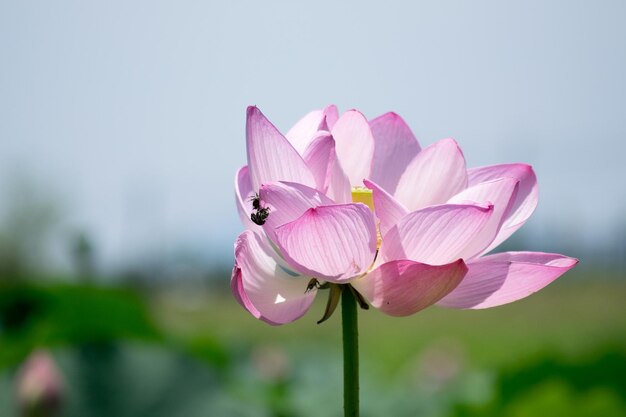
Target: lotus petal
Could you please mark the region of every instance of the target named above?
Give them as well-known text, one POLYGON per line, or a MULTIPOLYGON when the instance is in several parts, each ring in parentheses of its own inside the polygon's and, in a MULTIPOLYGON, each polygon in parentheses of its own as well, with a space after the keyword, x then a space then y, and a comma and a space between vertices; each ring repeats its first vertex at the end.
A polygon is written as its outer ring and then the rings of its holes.
POLYGON ((302 118, 287 132, 285 136, 288 140, 298 152, 298 153, 302 155, 307 147, 314 138, 325 122, 325 115, 323 110, 315 110, 310 112, 302 118))
POLYGON ((438 266, 429 265, 407 260, 398 260, 385 263, 372 271, 362 278, 350 282, 374 307, 391 316, 405 316, 413 314, 433 304, 451 292, 462 280, 467 271, 467 267, 461 259, 451 263, 438 266))
POLYGON ((315 179, 317 189, 326 194, 330 182, 333 169, 336 160, 335 143, 331 135, 327 132, 318 132, 318 134, 310 143, 304 153, 304 159, 312 173, 315 179))
POLYGON ((517 163, 515 164, 502 164, 469 169, 468 174, 469 185, 472 186, 479 183, 501 178, 515 178, 520 182, 518 191, 510 209, 505 216, 503 223, 497 235, 492 243, 484 252, 488 252, 497 246, 509 237, 525 223, 534 211, 538 202, 538 188, 536 176, 531 166, 526 164, 517 163))
POLYGON ((514 178, 500 178, 500 179, 479 183, 468 188, 451 198, 448 202, 450 204, 458 204, 470 202, 487 203, 491 203, 494 207, 493 213, 488 221, 482 229, 472 241, 473 253, 469 252, 467 256, 473 257, 483 252, 493 241, 499 231, 505 216, 509 212, 514 201, 518 190, 519 181, 514 178))
POLYGON ((401 117, 395 113, 389 112, 378 117, 370 121, 370 127, 375 141, 375 145, 370 179, 376 183, 392 195, 395 191, 399 180, 408 165, 421 149, 417 140, 407 125, 401 117))
POLYGON ((467 263, 469 270, 461 285, 436 304, 446 307, 466 309, 480 309, 503 305, 524 298, 545 287, 577 264, 579 260, 557 254, 534 252, 505 252, 478 258, 467 263))
POLYGON ((231 288, 236 299, 244 308, 257 318, 274 325, 287 323, 296 320, 306 313, 314 299, 316 290, 307 291, 308 278, 299 276, 282 263, 268 243, 259 235, 249 230, 242 233, 238 238, 235 244, 235 264, 231 280, 231 288))
POLYGON ((263 114, 254 106, 248 107, 246 131, 248 163, 252 189, 257 191, 263 183, 274 181, 288 181, 300 183, 311 187, 315 187, 315 180, 306 163, 289 142, 263 114))
POLYGON ((409 164, 400 178, 394 197, 411 211, 431 205, 441 204, 467 187, 467 175, 464 156, 457 143, 452 139, 443 139, 429 146, 417 154, 409 164))
POLYGON ((442 205, 428 207, 408 214, 383 237, 381 252, 384 260, 408 259, 432 265, 440 265, 449 263, 460 258, 468 257, 474 254, 473 240, 477 237, 493 213, 493 205, 478 205, 464 204, 462 205, 442 205))
POLYGON ((336 105, 330 105, 323 109, 324 115, 324 119, 321 130, 329 131, 333 128, 339 117, 338 109, 336 105))
POLYGON ((276 182, 265 184, 261 187, 259 194, 261 204, 269 209, 269 213, 263 228, 271 241, 276 242, 275 229, 280 226, 298 219, 303 213, 309 209, 317 206, 334 204, 335 203, 317 190, 297 183, 276 182))
POLYGON ((363 179, 368 178, 371 170, 374 147, 374 139, 368 123, 365 117, 359 112, 354 109, 343 114, 337 121, 331 130, 332 135, 335 139, 337 156, 343 169, 347 175, 352 185, 358 185, 362 184, 363 179))
POLYGON ((344 282, 368 270, 375 258, 377 237, 373 214, 365 204, 354 203, 328 206, 321 206, 307 210, 301 217, 276 229, 276 243, 284 258, 300 273, 333 282, 344 282))
POLYGON ((251 188, 250 183, 249 171, 247 166, 244 166, 237 171, 235 181, 235 195, 237 210, 244 228, 253 230, 260 227, 252 222, 250 216, 252 212, 252 203, 251 199, 255 195, 251 188))
POLYGON ((391 195, 375 183, 371 181, 365 180, 364 183, 366 187, 372 190, 373 194, 373 198, 376 216, 379 220, 379 226, 380 232, 383 236, 405 216, 410 212, 391 195))

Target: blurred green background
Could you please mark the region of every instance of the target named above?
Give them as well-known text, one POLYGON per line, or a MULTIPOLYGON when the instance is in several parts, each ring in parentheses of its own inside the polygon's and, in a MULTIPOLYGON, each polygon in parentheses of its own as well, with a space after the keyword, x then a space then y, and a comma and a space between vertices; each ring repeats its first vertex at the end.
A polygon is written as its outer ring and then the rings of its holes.
MULTIPOLYGON (((77 258, 77 273, 70 276, 4 275, 0 292, 0 416, 34 415, 89 416, 341 416, 341 319, 336 315, 321 325, 314 324, 324 310, 322 296, 302 320, 282 327, 271 327, 252 318, 236 304, 228 289, 228 274, 215 272, 200 284, 144 286, 131 278, 119 276, 111 286, 104 277, 78 274, 87 259, 77 258), (19 386, 24 377, 28 356, 44 350, 54 364, 58 401, 43 411, 24 407, 28 398, 43 399, 45 395, 19 386)), ((409 318, 391 318, 372 310, 360 312, 362 416, 592 416, 626 416, 626 284, 618 272, 579 269, 522 302, 483 311, 462 311, 431 308, 409 318)))

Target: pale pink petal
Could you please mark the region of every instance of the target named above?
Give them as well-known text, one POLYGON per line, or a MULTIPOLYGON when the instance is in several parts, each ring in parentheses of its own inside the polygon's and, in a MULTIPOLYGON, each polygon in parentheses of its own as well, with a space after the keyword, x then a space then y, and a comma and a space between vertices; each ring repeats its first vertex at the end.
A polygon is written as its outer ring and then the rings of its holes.
POLYGON ((320 131, 318 137, 312 141, 305 152, 304 158, 315 178, 318 190, 322 191, 332 200, 337 203, 347 203, 352 202, 351 189, 350 181, 343 170, 336 154, 334 138, 327 133, 320 131))
POLYGON ((485 252, 490 251, 509 237, 524 224, 536 208, 538 201, 538 188, 536 176, 531 166, 526 164, 518 163, 514 164, 504 164, 468 169, 469 186, 495 179, 508 177, 518 179, 520 182, 518 192, 511 208, 505 216, 502 226, 495 239, 485 252))
POLYGON ((468 252, 473 253, 472 241, 478 235, 493 213, 493 206, 469 205, 440 205, 425 208, 411 213, 407 215, 383 237, 381 252, 383 259, 388 261, 402 259, 408 259, 418 262, 434 265, 440 265, 449 263, 457 259, 466 257, 468 252))
POLYGON ((469 271, 461 284, 437 304, 445 307, 478 309, 487 308, 509 303, 526 297, 543 288, 579 263, 577 259, 567 257, 562 255, 536 252, 506 252, 487 256, 468 262, 469 271))
POLYGON ((406 206, 410 210, 414 210, 428 206, 444 203, 450 198, 467 187, 467 175, 464 156, 457 143, 452 139, 443 139, 419 152, 409 164, 400 178, 394 195, 396 199, 406 206))
POLYGON ((287 132, 285 136, 297 151, 302 155, 309 144, 316 134, 321 128, 325 117, 324 110, 315 110, 310 112, 301 119, 287 132))
POLYGON ((391 112, 382 115, 370 121, 370 127, 374 138, 375 144, 371 175, 370 179, 378 184, 388 192, 393 195, 397 186, 399 179, 408 165, 421 149, 417 140, 408 126, 400 116, 395 113, 391 112))
POLYGON ((354 109, 343 114, 336 122, 331 131, 336 143, 336 151, 338 159, 343 169, 347 175, 352 185, 361 185, 363 180, 369 177, 371 170, 372 160, 374 149, 374 139, 368 123, 365 117, 359 112, 354 109))
POLYGON ((276 242, 275 229, 280 226, 298 219, 304 212, 313 207, 334 204, 334 202, 318 191, 312 188, 296 183, 276 182, 262 185, 259 194, 260 199, 263 207, 269 208, 269 214, 263 226, 263 228, 271 241, 276 242))
POLYGON ((509 212, 518 190, 519 180, 512 178, 503 178, 484 182, 469 187, 453 197, 448 202, 448 204, 477 203, 491 203, 494 208, 493 213, 488 221, 480 232, 475 237, 470 244, 473 249, 472 254, 469 245, 465 256, 471 257, 477 256, 487 248, 496 236, 504 220, 504 216, 509 212))
POLYGON ((235 244, 235 264, 231 281, 231 288, 238 302, 254 316, 271 324, 282 324, 294 321, 303 315, 309 308, 314 299, 316 290, 307 291, 309 277, 302 277, 287 267, 277 258, 273 249, 262 237, 251 231, 245 231, 238 238, 235 244))
POLYGON ((323 109, 324 116, 324 120, 320 126, 320 130, 324 130, 329 131, 332 129, 339 117, 338 109, 336 105, 332 104, 323 109))
POLYGON ((326 194, 331 177, 336 158, 335 147, 335 142, 331 135, 327 132, 318 132, 317 136, 310 142, 305 151, 303 156, 316 181, 316 188, 326 194))
POLYGON ((337 203, 344 204, 352 202, 352 187, 349 179, 335 154, 334 161, 328 182, 328 188, 326 194, 327 196, 337 203))
POLYGON ((379 221, 379 228, 380 232, 383 236, 405 216, 410 212, 392 196, 372 181, 365 180, 364 183, 366 187, 372 190, 373 194, 373 199, 375 210, 375 214, 379 221))
POLYGON ((260 227, 252 222, 250 216, 252 212, 252 199, 254 195, 250 183, 249 171, 247 166, 244 166, 237 171, 235 181, 235 193, 237 210, 243 225, 246 229, 256 229, 260 227))
POLYGON ((252 189, 257 191, 263 183, 274 181, 291 181, 314 187, 315 181, 312 174, 303 159, 293 147, 261 112, 257 107, 248 106, 246 131, 248 163, 252 189))
POLYGON ((256 309, 246 294, 243 285, 241 269, 235 265, 232 270, 230 283, 231 291, 237 302, 255 317, 255 318, 263 320, 270 324, 274 325, 278 324, 271 321, 266 318, 263 318, 262 314, 256 309))
POLYGON ((307 210, 301 217, 294 221, 277 228, 276 233, 277 245, 283 256, 292 266, 303 274, 333 282, 344 282, 355 276, 367 271, 374 260, 376 249, 376 230, 373 215, 367 206, 358 203, 327 206, 321 206, 307 210))
POLYGON ((391 316, 405 316, 413 314, 435 303, 448 294, 461 282, 468 269, 461 259, 445 265, 434 266, 406 260, 401 260, 388 262, 375 269, 362 278, 350 282, 374 307, 391 316))

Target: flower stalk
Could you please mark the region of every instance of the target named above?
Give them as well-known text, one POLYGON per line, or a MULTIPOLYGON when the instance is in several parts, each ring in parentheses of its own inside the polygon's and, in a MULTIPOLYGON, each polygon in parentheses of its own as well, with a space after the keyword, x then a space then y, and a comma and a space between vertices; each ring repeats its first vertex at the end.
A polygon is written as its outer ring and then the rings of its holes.
POLYGON ((355 417, 359 416, 359 376, 358 333, 357 306, 357 300, 354 291, 350 285, 342 285, 342 323, 343 345, 344 375, 344 417, 355 417))

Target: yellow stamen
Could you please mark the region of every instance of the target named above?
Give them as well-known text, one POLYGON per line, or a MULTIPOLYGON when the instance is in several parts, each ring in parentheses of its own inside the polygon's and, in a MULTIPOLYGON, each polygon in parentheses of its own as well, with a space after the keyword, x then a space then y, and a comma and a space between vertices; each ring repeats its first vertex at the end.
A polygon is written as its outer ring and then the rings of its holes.
POLYGON ((372 212, 374 212, 373 195, 372 190, 362 187, 352 187, 352 202, 362 203, 368 206, 372 212))
MULTIPOLYGON (((356 203, 362 203, 366 205, 373 213, 374 211, 373 193, 372 190, 367 188, 361 187, 352 187, 352 201, 356 203)), ((377 249, 379 249, 381 245, 382 240, 379 228, 377 225, 377 249)))

